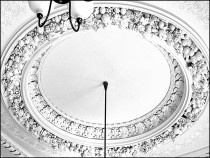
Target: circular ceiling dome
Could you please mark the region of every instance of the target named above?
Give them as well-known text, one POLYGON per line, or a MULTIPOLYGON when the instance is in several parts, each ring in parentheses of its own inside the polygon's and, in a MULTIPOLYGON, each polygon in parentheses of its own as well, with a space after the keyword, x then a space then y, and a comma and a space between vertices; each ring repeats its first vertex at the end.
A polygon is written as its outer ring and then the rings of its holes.
POLYGON ((164 98, 170 86, 170 71, 169 66, 162 52, 150 43, 134 33, 130 31, 118 30, 107 30, 96 32, 90 31, 80 32, 62 41, 50 50, 43 61, 40 71, 40 88, 45 96, 51 104, 68 115, 87 122, 104 124, 104 89, 102 85, 102 81, 108 81, 109 85, 107 95, 107 123, 110 124, 130 121, 144 115, 154 109, 164 98))

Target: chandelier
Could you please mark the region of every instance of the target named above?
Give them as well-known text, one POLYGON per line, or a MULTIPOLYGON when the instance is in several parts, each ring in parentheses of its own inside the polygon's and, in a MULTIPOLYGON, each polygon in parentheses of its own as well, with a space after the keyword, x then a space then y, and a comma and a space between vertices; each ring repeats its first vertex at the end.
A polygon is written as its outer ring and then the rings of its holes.
POLYGON ((29 1, 29 6, 33 12, 37 15, 38 21, 38 25, 39 27, 43 27, 46 23, 50 14, 50 13, 55 7, 55 5, 56 3, 62 5, 68 5, 69 14, 69 18, 70 24, 72 28, 75 32, 78 32, 83 19, 87 19, 93 12, 93 7, 94 9, 93 2, 91 1, 79 1, 61 0, 52 0, 48 1, 29 1), (44 21, 41 24, 41 20, 42 20, 44 16, 46 16, 44 21), (76 27, 74 26, 73 22, 72 17, 75 18, 74 20, 76 27))

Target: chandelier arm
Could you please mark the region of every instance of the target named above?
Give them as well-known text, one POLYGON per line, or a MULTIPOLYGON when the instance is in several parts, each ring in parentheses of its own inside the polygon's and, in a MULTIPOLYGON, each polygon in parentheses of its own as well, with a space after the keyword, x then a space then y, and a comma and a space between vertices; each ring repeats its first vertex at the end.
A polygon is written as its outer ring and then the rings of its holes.
POLYGON ((43 27, 47 21, 49 16, 52 4, 52 0, 50 0, 50 3, 47 15, 43 23, 41 23, 41 19, 43 18, 43 15, 39 13, 37 14, 38 20, 39 18, 38 23, 39 27, 43 27), (40 17, 40 15, 41 15, 41 16, 40 17))
POLYGON ((78 24, 77 30, 76 28, 75 28, 72 22, 71 11, 71 1, 69 1, 69 18, 70 24, 72 28, 75 32, 78 32, 79 31, 82 19, 81 18, 77 18, 76 20, 78 24))

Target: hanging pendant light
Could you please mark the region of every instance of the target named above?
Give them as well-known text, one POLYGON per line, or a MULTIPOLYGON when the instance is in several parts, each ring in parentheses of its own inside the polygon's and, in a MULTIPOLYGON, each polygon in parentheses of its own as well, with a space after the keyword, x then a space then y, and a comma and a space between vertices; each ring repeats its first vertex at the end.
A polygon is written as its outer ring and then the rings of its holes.
POLYGON ((82 24, 82 19, 87 19, 93 12, 93 10, 94 6, 92 1, 78 1, 60 0, 51 0, 49 1, 29 1, 29 6, 33 12, 37 15, 39 28, 40 27, 43 27, 47 21, 51 11, 55 8, 55 4, 67 4, 68 6, 69 14, 69 18, 72 29, 76 32, 78 32, 80 28, 81 22, 82 24), (74 25, 72 22, 72 18, 76 19, 77 27, 76 29, 74 25), (41 19, 42 20, 44 16, 46 16, 45 20, 41 23, 41 19))

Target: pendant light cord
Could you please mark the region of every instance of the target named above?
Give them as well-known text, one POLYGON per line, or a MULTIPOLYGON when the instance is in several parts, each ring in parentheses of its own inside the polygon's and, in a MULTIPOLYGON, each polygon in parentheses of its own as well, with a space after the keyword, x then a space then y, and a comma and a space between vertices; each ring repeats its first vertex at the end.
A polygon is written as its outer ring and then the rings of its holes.
POLYGON ((107 116, 106 112, 107 113, 106 109, 107 111, 107 105, 106 107, 107 99, 107 92, 108 82, 104 81, 103 83, 105 92, 105 109, 104 122, 104 157, 106 157, 106 114, 107 116))

